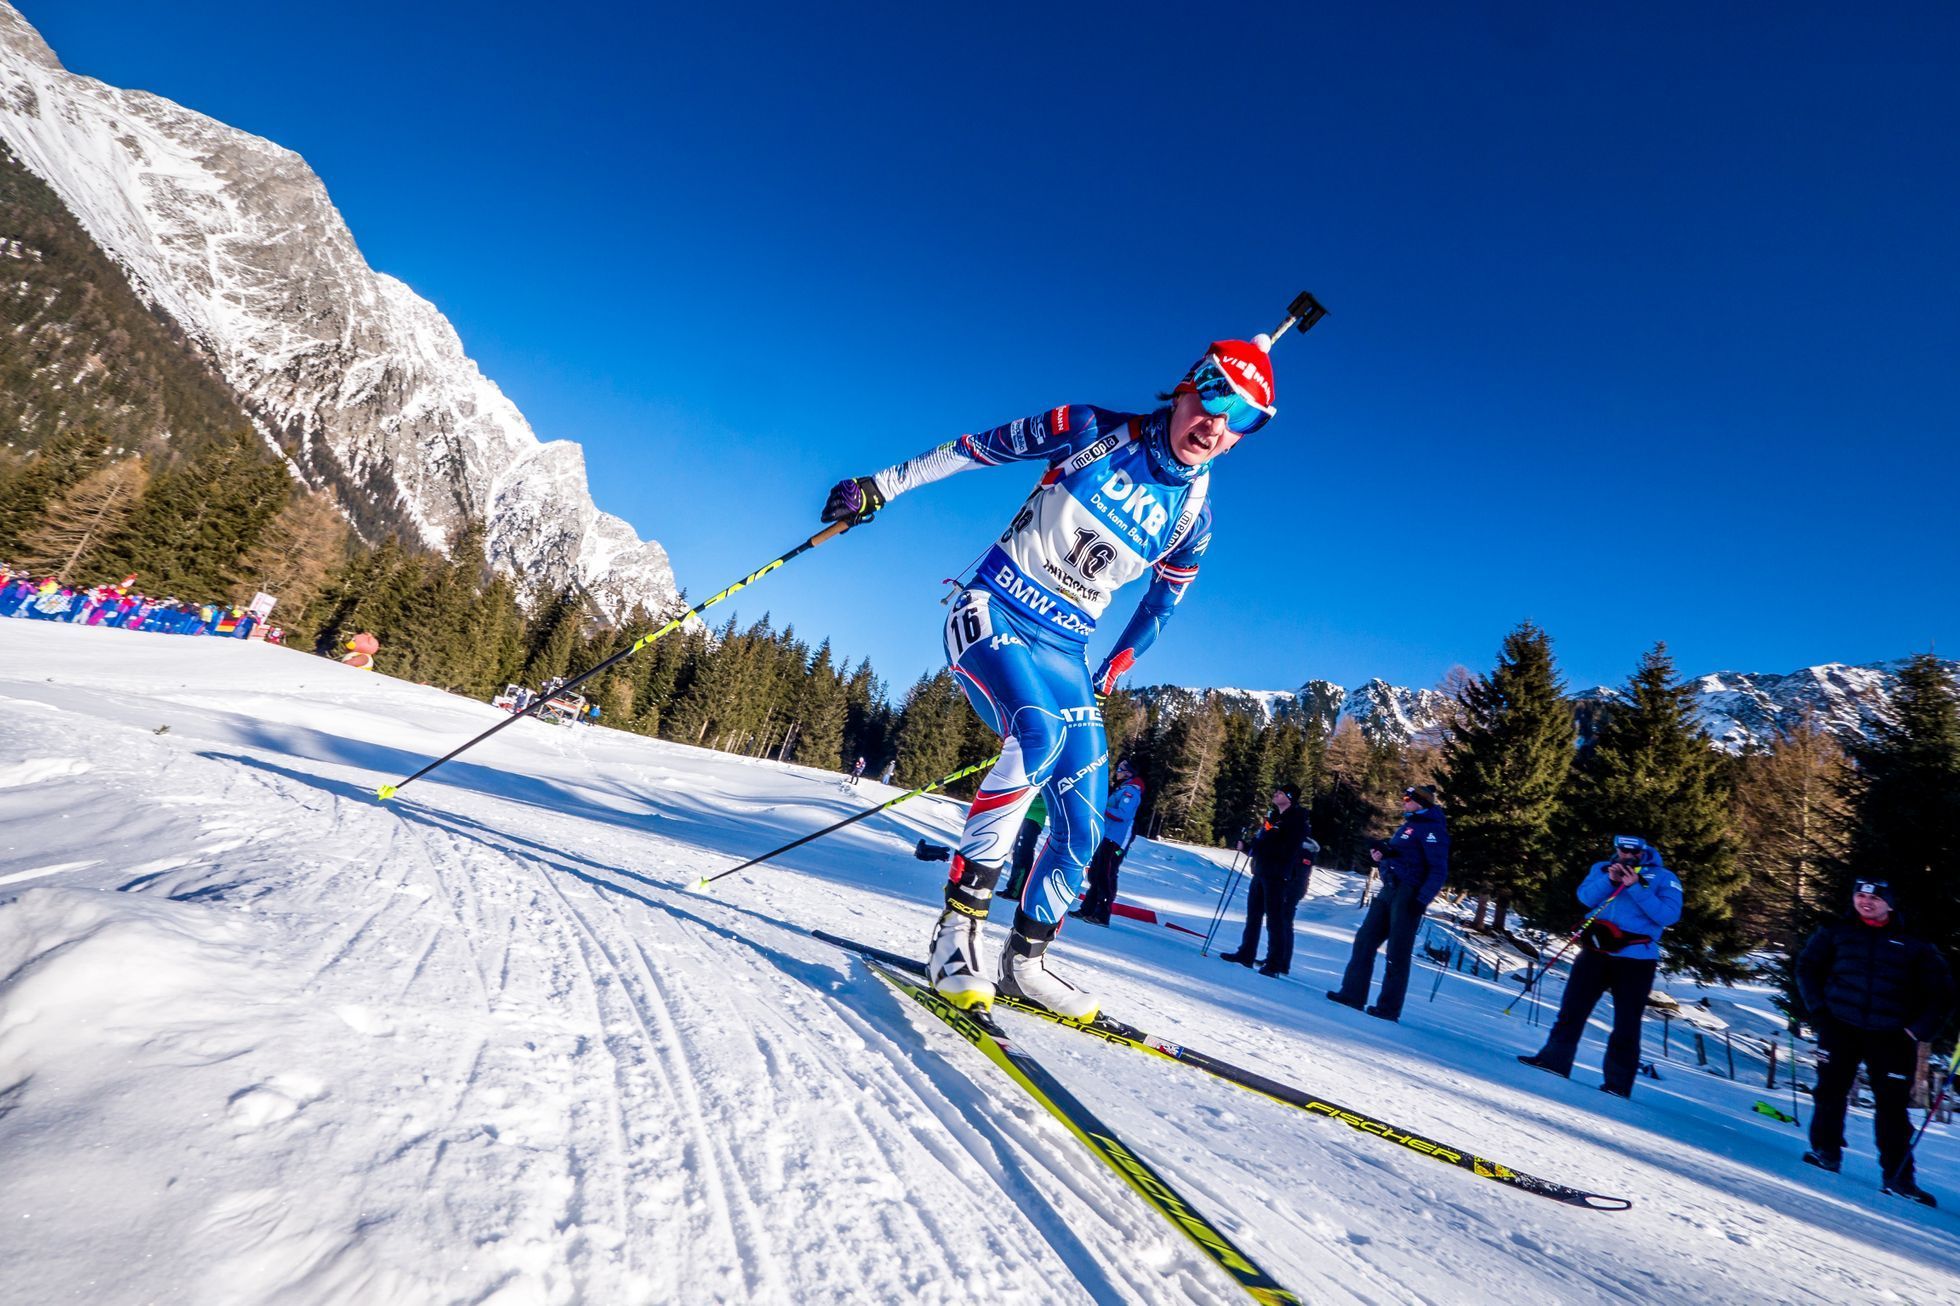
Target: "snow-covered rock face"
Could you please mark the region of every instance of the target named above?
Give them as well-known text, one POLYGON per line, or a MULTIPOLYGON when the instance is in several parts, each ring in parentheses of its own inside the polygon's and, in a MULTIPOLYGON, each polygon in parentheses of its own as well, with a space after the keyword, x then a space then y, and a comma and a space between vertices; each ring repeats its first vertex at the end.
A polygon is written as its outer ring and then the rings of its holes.
POLYGON ((1243 713, 1263 725, 1282 720, 1314 721, 1330 733, 1344 720, 1352 720, 1370 741, 1404 743, 1437 726, 1447 696, 1435 690, 1404 688, 1374 678, 1351 691, 1326 680, 1310 680, 1297 690, 1277 691, 1150 686, 1131 691, 1140 701, 1174 714, 1200 703, 1208 692, 1217 695, 1224 710, 1243 713))
MULTIPOLYGON (((1732 753, 1767 744, 1777 730, 1810 719, 1820 728, 1841 738, 1866 736, 1888 707, 1902 661, 1858 665, 1826 664, 1780 675, 1720 672, 1692 681, 1697 717, 1715 744, 1732 753)), ((1227 710, 1242 712, 1263 724, 1286 719, 1317 720, 1330 731, 1344 719, 1353 720, 1370 740, 1403 743, 1438 726, 1448 696, 1437 690, 1405 688, 1374 679, 1351 691, 1322 680, 1309 681, 1297 691, 1214 690, 1227 710)), ((1154 686, 1134 691, 1140 699, 1174 713, 1200 702, 1207 691, 1188 687, 1154 686)), ((1601 706, 1625 700, 1622 690, 1599 686, 1572 697, 1583 735, 1589 732, 1601 706)), ((1946 662, 1947 673, 1960 684, 1960 662, 1946 662)))
MULTIPOLYGON (((1824 664, 1785 674, 1750 674, 1726 671, 1700 677, 1692 682, 1698 719, 1711 738, 1726 751, 1737 752, 1767 744, 1777 731, 1810 719, 1816 726, 1843 739, 1868 736, 1889 705, 1903 660, 1860 665, 1824 664)), ((1611 702, 1624 697, 1620 691, 1602 686, 1577 696, 1583 702, 1611 702)), ((1941 663, 1949 676, 1960 684, 1960 662, 1941 663)))
POLYGON ((0 134, 32 171, 47 181, 148 302, 175 321, 210 357, 246 407, 311 476, 335 480, 357 522, 366 506, 392 511, 439 550, 469 518, 485 522, 489 555, 509 571, 522 565, 530 591, 555 590, 576 579, 616 616, 639 604, 656 611, 673 606, 677 589, 665 552, 592 504, 580 450, 570 443, 541 444, 515 405, 475 366, 446 318, 404 284, 369 268, 320 181, 297 154, 150 94, 117 89, 67 72, 18 10, 0 0, 0 134))

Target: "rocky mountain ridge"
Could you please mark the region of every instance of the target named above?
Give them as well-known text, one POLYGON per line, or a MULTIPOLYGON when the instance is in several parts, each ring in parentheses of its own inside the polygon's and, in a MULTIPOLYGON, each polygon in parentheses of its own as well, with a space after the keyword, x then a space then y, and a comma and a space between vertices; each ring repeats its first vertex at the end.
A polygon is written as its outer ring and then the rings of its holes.
MULTIPOLYGON (((1902 660, 1856 665, 1830 663, 1781 674, 1718 672, 1691 681, 1699 720, 1713 741, 1727 752, 1739 752, 1766 744, 1781 726, 1809 717, 1822 728, 1841 738, 1867 736, 1890 702, 1902 660)), ((1448 695, 1435 689, 1412 689, 1373 679, 1351 690, 1324 680, 1311 680, 1292 691, 1211 690, 1174 686, 1148 686, 1131 691, 1140 701, 1173 713, 1196 706, 1208 692, 1216 695, 1225 710, 1247 715, 1263 724, 1290 719, 1315 721, 1330 731, 1350 719, 1373 741, 1404 743, 1437 726, 1448 695)), ((1580 718, 1623 697, 1616 688, 1596 687, 1571 696, 1580 718)), ((1949 674, 1960 684, 1960 662, 1943 662, 1949 674)))
POLYGON ((318 177, 297 154, 152 94, 123 90, 69 72, 14 6, 0 0, 0 135, 29 170, 47 182, 152 309, 175 324, 209 360, 262 432, 308 484, 332 487, 351 521, 371 535, 396 528, 440 552, 467 521, 483 522, 489 558, 535 595, 581 584, 610 615, 673 609, 678 591, 665 551, 592 502, 581 448, 570 441, 541 442, 512 402, 476 367, 442 313, 400 281, 370 269, 318 177))

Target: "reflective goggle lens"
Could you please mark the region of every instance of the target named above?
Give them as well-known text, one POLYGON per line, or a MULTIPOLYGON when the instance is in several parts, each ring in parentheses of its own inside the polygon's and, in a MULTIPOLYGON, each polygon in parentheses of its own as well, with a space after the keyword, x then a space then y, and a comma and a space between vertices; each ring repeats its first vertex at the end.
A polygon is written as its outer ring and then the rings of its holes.
POLYGON ((1275 410, 1261 407, 1239 391, 1213 358, 1207 356, 1190 378, 1190 383, 1206 413, 1225 417, 1228 429, 1237 434, 1246 435, 1261 429, 1274 414, 1275 410))
POLYGON ((1855 892, 1873 895, 1881 895, 1889 886, 1886 881, 1864 880, 1856 881, 1855 892))

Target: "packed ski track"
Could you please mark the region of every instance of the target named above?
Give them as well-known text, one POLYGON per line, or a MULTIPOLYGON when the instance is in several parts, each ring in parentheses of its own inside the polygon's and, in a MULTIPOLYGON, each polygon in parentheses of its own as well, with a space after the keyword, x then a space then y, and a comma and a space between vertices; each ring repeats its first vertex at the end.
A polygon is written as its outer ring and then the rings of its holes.
MULTIPOLYGON (((1007 1077, 812 928, 912 953, 935 914, 942 869, 909 856, 918 837, 951 841, 960 808, 919 799, 696 894, 687 884, 894 794, 884 786, 597 729, 521 722, 383 804, 373 793, 498 719, 490 706, 265 645, 0 621, 0 1254, 7 1302, 1236 1302, 1240 1291, 1007 1077)), ((1854 1112, 1844 1175, 1801 1166, 1802 1133, 1750 1110, 1766 1089, 1668 1059, 1628 1104, 1597 1092, 1598 1030, 1569 1084, 1516 1065, 1544 1028, 1500 1012, 1517 986, 1451 972, 1428 1002, 1435 969, 1424 962, 1399 1027, 1324 1002, 1357 919, 1355 881, 1321 871, 1303 908, 1293 976, 1271 980, 1201 955, 1195 938, 1133 921, 1066 929, 1055 959, 1125 1021, 1545 1178, 1635 1201, 1627 1213, 1590 1212, 1535 1198, 1174 1064, 1005 1011, 1001 1024, 1212 1221, 1306 1302, 1960 1300, 1960 1217, 1879 1197, 1866 1113, 1854 1112)), ((1123 870, 1121 897, 1202 931, 1225 875, 1223 854, 1139 840, 1123 870)), ((1960 1146, 1937 1124, 1921 1147, 1925 1184, 1960 1200, 1960 1146)))

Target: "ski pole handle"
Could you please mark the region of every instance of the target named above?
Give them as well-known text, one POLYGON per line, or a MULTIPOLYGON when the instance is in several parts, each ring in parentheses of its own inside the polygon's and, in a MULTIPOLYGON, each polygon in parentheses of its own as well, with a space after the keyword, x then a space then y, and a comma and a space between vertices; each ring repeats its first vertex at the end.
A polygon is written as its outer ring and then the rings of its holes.
POLYGON ((1275 342, 1289 330, 1297 326, 1300 333, 1304 334, 1327 314, 1327 310, 1311 292, 1301 291, 1288 306, 1288 315, 1269 335, 1270 341, 1275 342))

